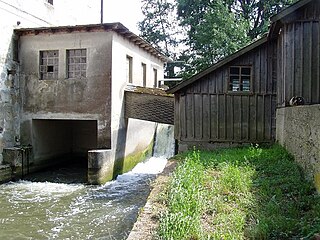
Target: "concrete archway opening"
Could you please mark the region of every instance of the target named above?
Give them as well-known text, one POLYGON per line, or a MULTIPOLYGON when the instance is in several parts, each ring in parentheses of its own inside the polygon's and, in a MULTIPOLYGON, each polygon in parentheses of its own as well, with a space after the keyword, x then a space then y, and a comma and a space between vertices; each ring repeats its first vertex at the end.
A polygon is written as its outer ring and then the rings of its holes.
POLYGON ((39 170, 44 168, 56 166, 70 166, 70 164, 81 165, 87 168, 88 150, 97 149, 97 120, 68 120, 46 119, 32 119, 32 135, 33 157, 33 165, 39 167, 39 170))

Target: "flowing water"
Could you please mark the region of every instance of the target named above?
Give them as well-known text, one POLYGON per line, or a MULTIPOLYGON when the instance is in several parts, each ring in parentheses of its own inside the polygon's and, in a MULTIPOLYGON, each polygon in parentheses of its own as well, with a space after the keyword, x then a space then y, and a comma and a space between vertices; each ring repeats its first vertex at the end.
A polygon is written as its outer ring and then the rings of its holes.
MULTIPOLYGON (((8 183, 0 186, 0 239, 125 239, 136 220, 139 209, 143 206, 150 191, 150 182, 155 178, 156 174, 162 171, 166 163, 166 158, 173 154, 173 144, 172 127, 165 125, 159 125, 157 135, 154 152, 154 157, 143 163, 138 164, 131 172, 118 176, 117 180, 108 183, 102 186, 94 186, 77 183, 69 183, 22 181, 8 183), (159 151, 161 148, 166 151, 161 153, 159 151)), ((53 172, 47 173, 53 179, 60 180, 65 175, 71 175, 78 171, 64 169, 65 173, 59 175, 53 172)))

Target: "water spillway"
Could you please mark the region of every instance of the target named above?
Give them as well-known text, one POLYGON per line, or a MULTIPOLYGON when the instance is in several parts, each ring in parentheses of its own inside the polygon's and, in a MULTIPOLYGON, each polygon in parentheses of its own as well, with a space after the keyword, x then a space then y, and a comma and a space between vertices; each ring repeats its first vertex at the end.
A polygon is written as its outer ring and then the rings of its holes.
MULTIPOLYGON (((166 163, 166 158, 173 153, 173 146, 162 147, 166 152, 161 154, 160 149, 160 145, 167 143, 172 145, 173 137, 171 132, 173 127, 167 126, 159 126, 157 132, 154 151, 155 156, 144 162, 139 164, 131 171, 125 174, 118 176, 117 180, 108 183, 102 186, 93 186, 80 183, 57 183, 53 181, 48 182, 21 181, 4 184, 0 186, 0 239, 121 239, 125 239, 130 231, 133 225, 136 220, 139 209, 143 206, 150 191, 150 183, 156 176, 156 174, 162 171, 166 163)), ((66 171, 66 175, 72 173, 66 171)))

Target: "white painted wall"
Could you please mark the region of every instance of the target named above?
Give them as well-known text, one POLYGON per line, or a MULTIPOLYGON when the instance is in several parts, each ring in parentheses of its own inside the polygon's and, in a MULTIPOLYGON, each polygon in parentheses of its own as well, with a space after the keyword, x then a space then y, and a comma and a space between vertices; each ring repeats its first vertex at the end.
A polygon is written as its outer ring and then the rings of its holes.
POLYGON ((17 28, 43 27, 47 26, 70 25, 76 25, 92 23, 99 23, 100 19, 100 1, 96 0, 54 0, 53 5, 49 4, 47 0, 0 0, 0 26, 1 30, 0 47, 0 165, 2 162, 2 157, 3 147, 11 147, 19 143, 19 127, 18 74, 8 74, 8 70, 19 71, 19 64, 12 59, 13 55, 12 51, 14 42, 12 40, 13 34, 13 30, 17 28))
MULTIPOLYGON (((132 119, 126 122, 124 115, 124 91, 127 85, 126 78, 126 56, 130 55, 133 60, 134 84, 142 86, 142 78, 141 63, 145 63, 147 67, 147 87, 153 87, 154 81, 153 69, 157 68, 158 79, 163 78, 163 62, 120 35, 111 31, 103 32, 99 31, 73 32, 40 33, 35 35, 29 34, 21 36, 19 42, 20 77, 19 78, 21 94, 20 98, 22 103, 20 121, 21 125, 21 144, 26 145, 38 145, 33 138, 31 123, 32 119, 51 120, 97 120, 98 148, 110 149, 113 159, 120 159, 124 156, 144 151, 150 144, 154 137, 156 123, 132 119), (87 77, 82 79, 66 79, 66 49, 87 48, 87 77), (39 50, 59 50, 59 72, 57 80, 39 80, 39 50)), ((35 159, 41 159, 37 152, 33 152, 35 159)), ((40 153, 43 149, 38 149, 40 153)))
MULTIPOLYGON (((127 39, 115 33, 114 32, 112 44, 112 107, 111 130, 113 138, 117 138, 117 129, 121 129, 125 128, 124 115, 124 102, 123 100, 125 87, 129 84, 126 81, 127 72, 126 63, 126 55, 132 57, 132 71, 133 73, 132 84, 129 85, 143 86, 142 63, 146 64, 147 71, 146 72, 146 87, 153 87, 154 81, 154 74, 153 69, 157 68, 158 79, 162 79, 164 75, 164 68, 163 70, 164 63, 141 48, 135 45, 127 39)), ((155 123, 139 120, 129 119, 126 131, 126 137, 125 156, 136 151, 140 151, 144 148, 149 145, 152 140, 155 127, 155 123)), ((113 144, 117 141, 112 140, 113 144)))
POLYGON ((22 103, 20 120, 21 126, 21 143, 25 145, 33 144, 28 136, 32 135, 27 123, 33 119, 96 120, 98 123, 98 128, 99 148, 105 148, 110 146, 110 104, 111 100, 110 93, 111 53, 112 32, 79 32, 29 35, 20 36, 20 81, 20 98, 22 103), (67 70, 66 53, 68 49, 81 49, 86 49, 87 53, 87 65, 86 78, 76 79, 67 79, 67 70), (59 60, 58 79, 54 80, 39 80, 39 50, 59 50, 59 60))
POLYGON ((53 0, 53 5, 49 4, 47 0, 0 0, 0 13, 1 25, 13 26, 17 25, 18 20, 20 22, 19 27, 25 28, 30 27, 59 26, 57 25, 76 25, 94 23, 100 23, 100 0, 53 0))

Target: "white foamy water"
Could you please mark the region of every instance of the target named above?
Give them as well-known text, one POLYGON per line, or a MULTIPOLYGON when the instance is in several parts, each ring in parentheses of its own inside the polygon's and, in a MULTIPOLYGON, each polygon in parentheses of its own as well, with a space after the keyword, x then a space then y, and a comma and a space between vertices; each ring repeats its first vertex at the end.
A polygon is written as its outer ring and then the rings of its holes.
POLYGON ((133 169, 128 173, 131 174, 158 174, 162 172, 167 162, 167 159, 163 157, 164 158, 158 157, 151 157, 148 161, 140 163, 133 169))
POLYGON ((158 124, 157 128, 155 144, 154 148, 153 157, 160 157, 168 159, 174 155, 174 147, 175 149, 174 140, 174 130, 172 125, 160 124, 158 124))
MULTIPOLYGON (((140 163, 131 171, 118 177, 116 181, 110 182, 102 186, 93 186, 81 184, 70 184, 46 182, 40 182, 22 181, 0 185, 0 239, 108 239, 112 240, 119 239, 125 239, 130 231, 137 217, 140 208, 144 206, 147 197, 150 191, 150 182, 155 178, 158 173, 162 172, 167 162, 166 157, 152 157, 147 161, 140 163)), ((173 147, 163 147, 168 136, 162 126, 158 131, 157 139, 163 137, 160 142, 156 140, 156 144, 154 152, 159 153, 158 143, 164 151, 170 150, 173 154, 173 147), (165 133, 162 136, 160 132, 165 133)))

